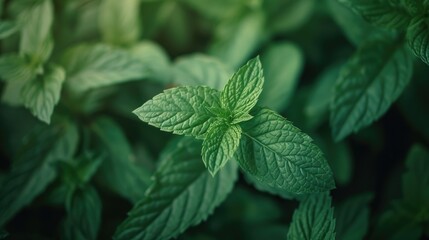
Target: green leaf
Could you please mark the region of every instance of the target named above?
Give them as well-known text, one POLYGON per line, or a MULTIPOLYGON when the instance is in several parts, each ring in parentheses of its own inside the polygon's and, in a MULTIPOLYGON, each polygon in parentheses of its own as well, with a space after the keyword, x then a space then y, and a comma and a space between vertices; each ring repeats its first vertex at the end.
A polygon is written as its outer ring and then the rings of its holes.
POLYGON ((99 24, 102 36, 105 42, 115 45, 126 46, 136 43, 140 36, 140 29, 141 29, 139 16, 140 0, 124 0, 120 1, 114 0, 102 0, 100 5, 99 16, 99 24))
POLYGON ((357 14, 351 9, 337 0, 328 0, 327 5, 331 16, 336 23, 341 29, 344 34, 353 45, 358 46, 368 37, 373 32, 378 30, 376 28, 362 18, 362 16, 357 14))
POLYGON ((261 63, 258 56, 255 58, 250 60, 235 73, 234 74, 225 86, 221 94, 220 99, 222 107, 228 111, 233 120, 245 115, 256 105, 258 98, 262 91, 262 87, 264 82, 264 77, 262 68, 261 63))
POLYGON ((362 16, 366 20, 372 24, 376 26, 388 28, 399 29, 406 29, 412 17, 407 8, 403 4, 400 0, 391 0, 387 1, 383 0, 341 0, 339 1, 347 5, 362 16))
POLYGON ((307 195, 302 195, 294 194, 283 189, 270 186, 264 182, 260 181, 254 176, 250 174, 246 173, 245 172, 244 176, 247 182, 248 182, 254 186, 258 191, 265 192, 274 195, 279 196, 285 199, 290 200, 295 199, 299 199, 307 195))
POLYGON ((149 174, 135 163, 135 156, 127 139, 119 126, 115 122, 110 119, 105 117, 100 117, 91 126, 92 131, 96 134, 98 140, 101 145, 101 150, 107 153, 107 156, 100 167, 96 176, 100 183, 132 202, 135 202, 139 200, 143 197, 149 182, 149 174))
POLYGON ((322 240, 335 240, 335 221, 333 208, 331 208, 331 198, 328 193, 321 193, 316 195, 311 195, 300 203, 299 208, 294 212, 292 221, 287 236, 287 240, 311 240, 315 239, 322 240))
POLYGON ((25 107, 29 108, 32 114, 45 123, 50 124, 51 116, 53 112, 55 105, 59 102, 62 85, 65 78, 65 73, 63 68, 54 65, 50 65, 47 70, 46 74, 40 76, 26 83, 23 87, 21 92, 23 100, 25 107))
POLYGON ((63 125, 58 125, 48 128, 44 128, 39 131, 26 143, 17 159, 14 163, 10 172, 4 179, 0 188, 0 216, 0 226, 2 226, 20 210, 27 205, 45 189, 52 180, 54 180, 56 174, 53 166, 53 162, 63 159, 67 159, 72 157, 78 142, 78 135, 76 127, 68 122, 63 125))
POLYGON ((101 220, 101 212, 102 204, 99 196, 95 189, 91 186, 86 186, 86 187, 77 189, 72 195, 67 204, 67 216, 63 227, 64 227, 62 239, 71 240, 93 240, 97 239, 97 235, 99 228, 101 220))
POLYGON ((50 34, 54 16, 53 15, 53 6, 51 0, 41 0, 39 1, 34 1, 27 6, 18 16, 18 23, 20 27, 21 31, 20 46, 20 55, 29 55, 33 58, 39 59, 43 63, 51 53, 47 54, 46 49, 50 49, 53 47, 48 47, 46 46, 53 43, 50 39, 50 34))
POLYGON ((301 71, 303 67, 303 55, 300 49, 294 44, 287 42, 283 42, 283 43, 272 45, 263 54, 261 59, 265 75, 264 90, 262 91, 258 105, 265 106, 277 111, 280 111, 287 107, 296 88, 301 71))
POLYGON ((162 154, 161 164, 154 176, 154 182, 144 198, 129 212, 128 217, 118 228, 113 239, 125 239, 130 240, 137 239, 141 240, 154 239, 169 239, 175 237, 184 231, 189 227, 197 224, 206 219, 214 210, 221 203, 225 200, 226 196, 230 193, 237 178, 237 168, 233 161, 231 161, 213 177, 208 173, 201 160, 200 151, 201 145, 195 140, 188 138, 183 138, 179 141, 171 142, 171 147, 167 147, 168 151, 162 154))
POLYGON ((262 40, 265 22, 265 17, 263 12, 259 10, 254 10, 242 16, 231 18, 219 25, 217 31, 215 31, 215 39, 209 51, 210 54, 218 58, 228 66, 235 68, 243 64, 258 46, 262 40))
POLYGON ((200 85, 204 85, 218 90, 222 90, 232 74, 231 70, 226 67, 222 62, 215 58, 206 55, 200 54, 194 54, 184 57, 180 57, 176 62, 174 66, 174 83, 182 85, 196 86, 200 85))
POLYGON ((169 58, 167 54, 162 47, 154 42, 148 41, 141 41, 129 48, 129 52, 139 60, 141 61, 142 67, 145 66, 148 70, 148 77, 158 82, 167 83, 171 82, 172 75, 172 71, 169 58))
POLYGON ((425 63, 429 65, 429 49, 428 45, 429 41, 429 20, 425 18, 417 17, 413 18, 407 31, 407 41, 414 54, 418 57, 425 63))
POLYGON ((209 171, 213 176, 231 159, 235 152, 238 147, 240 139, 241 133, 241 129, 239 125, 228 125, 222 122, 220 123, 215 123, 209 128, 206 136, 203 142, 202 147, 202 159, 205 165, 209 171))
POLYGON ((326 191, 334 188, 333 176, 331 171, 319 148, 315 145, 310 137, 302 132, 281 116, 270 110, 266 109, 257 109, 254 114, 255 117, 249 121, 241 125, 243 130, 242 137, 239 148, 236 152, 236 157, 242 169, 255 177, 260 181, 273 187, 283 189, 294 194, 300 194, 326 191))
POLYGON ((95 45, 80 45, 70 49, 64 54, 62 64, 65 68, 67 73, 67 86, 73 90, 79 92, 81 92, 95 88, 107 86, 132 80, 138 80, 152 76, 153 72, 151 67, 142 63, 143 62, 139 58, 124 50, 101 44, 97 44, 95 45))
POLYGON ((337 239, 348 240, 363 240, 369 228, 370 209, 368 205, 372 198, 372 194, 363 194, 349 199, 337 207, 336 206, 335 211, 337 239))
POLYGON ((244 8, 244 0, 219 0, 215 1, 209 0, 182 0, 183 4, 187 5, 205 17, 211 19, 218 21, 222 19, 229 18, 234 16, 244 8))
POLYGON ((162 93, 157 95, 152 99, 143 104, 142 106, 133 111, 141 120, 148 123, 153 126, 157 127, 164 131, 172 132, 179 135, 194 136, 201 139, 206 133, 210 124, 214 122, 216 116, 208 109, 211 108, 220 109, 219 96, 219 91, 206 87, 196 86, 198 87, 180 87, 168 89, 162 93))
POLYGON ((18 29, 15 22, 9 21, 1 21, 0 19, 0 39, 2 39, 6 38, 15 33, 18 29))
POLYGON ((266 27, 271 35, 282 34, 286 32, 290 32, 297 29, 309 20, 314 12, 316 6, 317 1, 313 0, 302 0, 298 1, 292 0, 283 0, 279 1, 263 1, 264 7, 268 13, 267 15, 268 19, 267 22, 269 23, 266 27))
POLYGON ((14 54, 9 55, 4 55, 0 57, 0 77, 4 80, 12 82, 12 81, 19 82, 23 83, 33 79, 36 74, 36 71, 24 58, 14 54))
POLYGON ((353 132, 357 132, 382 116, 403 91, 407 85, 412 75, 412 60, 409 54, 403 47, 402 41, 397 39, 393 40, 389 37, 385 36, 371 39, 365 42, 357 51, 343 68, 337 81, 331 106, 331 111, 330 122, 334 139, 337 141, 341 140, 353 132))
POLYGON ((415 215, 418 218, 422 218, 419 220, 429 220, 429 208, 428 204, 429 200, 429 175, 427 174, 429 171, 429 153, 426 149, 419 145, 414 145, 411 149, 407 156, 406 163, 407 171, 403 174, 402 178, 402 182, 403 200, 410 206, 414 209, 415 215))

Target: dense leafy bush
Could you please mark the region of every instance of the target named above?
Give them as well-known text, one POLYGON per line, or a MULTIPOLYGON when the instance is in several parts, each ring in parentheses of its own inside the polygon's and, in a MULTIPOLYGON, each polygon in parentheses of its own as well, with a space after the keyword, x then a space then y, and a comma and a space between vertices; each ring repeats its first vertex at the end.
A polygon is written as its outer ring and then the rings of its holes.
POLYGON ((429 112, 427 108, 429 84, 427 78, 429 59, 429 0, 70 0, 1 0, 0 5, 0 79, 1 100, 0 111, 0 239, 191 239, 423 239, 429 236, 429 112))

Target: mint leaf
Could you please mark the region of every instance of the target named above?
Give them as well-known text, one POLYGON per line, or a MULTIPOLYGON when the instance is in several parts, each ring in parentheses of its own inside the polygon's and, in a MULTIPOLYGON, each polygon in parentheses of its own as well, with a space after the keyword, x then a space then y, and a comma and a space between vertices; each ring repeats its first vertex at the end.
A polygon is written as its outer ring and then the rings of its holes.
POLYGON ((140 59, 125 50, 120 49, 101 44, 97 44, 95 45, 80 45, 70 49, 64 54, 62 64, 65 68, 67 73, 67 86, 77 92, 81 92, 96 88, 107 86, 132 80, 138 80, 143 78, 152 76, 153 70, 148 66, 142 63, 140 59))
POLYGON ((104 186, 132 202, 135 202, 141 199, 144 195, 150 178, 149 174, 136 164, 134 163, 135 157, 129 142, 122 130, 114 121, 106 117, 101 117, 91 124, 90 128, 95 134, 100 143, 99 147, 103 153, 107 153, 105 158, 100 167, 95 178, 104 186))
POLYGON ((51 65, 47 68, 47 72, 43 76, 39 76, 31 81, 27 82, 23 87, 21 92, 23 100, 25 107, 29 108, 32 114, 45 123, 49 124, 55 105, 59 102, 62 85, 65 78, 65 73, 62 67, 51 65))
POLYGON ((219 91, 206 87, 196 86, 198 87, 179 87, 165 90, 163 93, 157 95, 152 99, 143 104, 142 106, 133 111, 141 120, 161 129, 161 130, 175 133, 181 135, 194 136, 201 139, 206 133, 210 124, 215 121, 215 115, 209 111, 209 108, 220 108, 219 99, 219 91))
POLYGON ((78 140, 78 135, 76 127, 68 123, 48 128, 44 128, 39 131, 24 145, 23 150, 12 166, 11 172, 7 174, 0 187, 0 215, 0 226, 2 226, 20 210, 27 205, 44 190, 55 177, 56 173, 52 163, 61 159, 67 159, 73 157, 78 140))
POLYGON ((246 173, 245 172, 244 176, 247 182, 251 184, 259 191, 264 192, 278 196, 288 200, 295 199, 299 199, 307 195, 302 195, 294 194, 283 189, 270 186, 264 182, 260 181, 254 176, 250 174, 246 173))
POLYGON ((367 40, 357 51, 343 68, 337 81, 331 106, 330 124, 332 129, 333 138, 337 141, 342 140, 346 136, 367 126, 382 116, 399 96, 407 85, 412 75, 412 60, 408 52, 404 49, 401 41, 397 39, 392 39, 386 35, 384 36, 367 40))
POLYGON ((93 240, 97 239, 97 235, 99 228, 101 220, 101 210, 102 204, 99 196, 95 189, 91 186, 85 186, 74 191, 66 205, 67 211, 67 216, 64 224, 63 233, 62 239, 70 240, 81 239, 93 240))
POLYGON ((215 32, 216 33, 214 41, 209 51, 210 54, 218 58, 228 66, 235 68, 243 64, 255 50, 262 40, 265 22, 265 15, 259 8, 252 11, 246 11, 246 14, 239 16, 231 17, 227 19, 219 25, 215 32))
POLYGON ((242 169, 255 177, 260 181, 273 187, 283 189, 294 194, 300 194, 326 191, 334 187, 333 175, 319 148, 315 145, 310 137, 302 132, 281 116, 270 110, 266 109, 257 109, 254 114, 255 117, 249 121, 241 125, 243 130, 242 137, 240 144, 235 156, 239 163, 242 169))
POLYGON ((429 64, 429 49, 428 45, 429 41, 429 20, 425 18, 417 17, 413 18, 407 31, 407 41, 414 54, 421 59, 424 63, 429 64))
POLYGON ((234 154, 239 144, 241 134, 241 130, 240 126, 236 125, 228 125, 222 122, 220 123, 216 123, 211 126, 210 127, 204 140, 202 146, 202 159, 205 165, 209 171, 213 176, 223 167, 234 154))
POLYGON ((99 16, 99 24, 102 36, 105 42, 115 45, 119 45, 126 46, 136 43, 140 35, 140 23, 139 14, 140 4, 140 0, 124 0, 120 1, 114 0, 102 0, 100 5, 99 16))
POLYGON ((335 240, 335 220, 333 216, 334 214, 333 208, 331 208, 331 198, 328 193, 321 193, 319 194, 311 195, 302 201, 301 202, 298 209, 294 212, 292 221, 287 236, 287 240, 311 240, 315 239, 324 240, 335 240))
POLYGON ((416 212, 416 216, 423 218, 419 220, 429 220, 429 207, 427 203, 429 202, 429 178, 428 174, 429 168, 429 153, 426 149, 419 145, 414 145, 411 149, 407 156, 406 163, 407 171, 403 174, 402 178, 402 182, 403 200, 416 212))
POLYGON ((169 239, 175 237, 184 231, 189 227, 197 224, 206 219, 220 203, 222 203, 226 197, 231 191, 237 176, 237 169, 233 162, 229 163, 213 177, 206 170, 201 160, 200 151, 201 145, 195 140, 188 138, 183 138, 178 141, 171 142, 171 147, 167 147, 168 152, 162 154, 161 164, 154 176, 154 181, 147 193, 145 198, 135 205, 133 209, 129 212, 128 217, 117 229, 113 239, 125 239, 129 240, 136 239, 142 240, 151 239, 169 239))
POLYGON ((140 61, 143 67, 147 68, 148 74, 148 78, 155 81, 165 83, 170 83, 172 76, 172 71, 169 58, 167 54, 161 46, 154 42, 148 41, 142 41, 135 44, 129 48, 129 52, 140 61))
POLYGON ((294 44, 287 42, 280 43, 270 46, 264 53, 261 60, 265 77, 264 88, 260 96, 259 106, 265 106, 277 111, 280 111, 287 107, 296 88, 301 71, 303 67, 303 55, 300 49, 294 44))
POLYGON ((372 24, 376 26, 388 28, 399 29, 405 29, 408 25, 411 19, 411 14, 407 10, 407 9, 401 1, 402 0, 392 0, 388 1, 380 0, 340 0, 361 15, 365 19, 372 24))
POLYGON ((250 60, 235 73, 234 74, 225 86, 222 92, 220 97, 222 108, 227 109, 231 115, 232 119, 233 120, 247 114, 256 104, 258 100, 259 95, 261 94, 264 81, 263 71, 259 57, 250 60))
POLYGON ((9 55, 4 55, 0 57, 0 77, 4 80, 12 82, 12 81, 24 83, 32 79, 36 74, 35 70, 23 57, 13 54, 9 55))
POLYGON ((2 39, 6 38, 15 33, 18 29, 15 22, 9 21, 4 21, 0 20, 0 39, 2 39))
POLYGON ((196 86, 201 85, 207 85, 207 86, 218 90, 222 90, 222 89, 228 81, 231 75, 231 70, 226 67, 222 62, 215 58, 206 55, 200 54, 193 54, 185 57, 180 57, 176 62, 174 66, 174 83, 182 85, 196 86))
POLYGON ((369 203, 373 197, 372 194, 363 194, 358 196, 351 198, 347 200, 334 209, 335 211, 337 239, 348 240, 363 240, 369 228, 369 222, 370 212, 369 203))
POLYGON ((48 46, 53 43, 50 39, 50 34, 54 16, 53 15, 53 6, 51 0, 43 0, 39 1, 34 1, 30 3, 26 7, 18 16, 18 23, 21 29, 20 48, 20 55, 28 55, 36 61, 44 62, 50 54, 50 51, 45 50, 53 48, 48 46))

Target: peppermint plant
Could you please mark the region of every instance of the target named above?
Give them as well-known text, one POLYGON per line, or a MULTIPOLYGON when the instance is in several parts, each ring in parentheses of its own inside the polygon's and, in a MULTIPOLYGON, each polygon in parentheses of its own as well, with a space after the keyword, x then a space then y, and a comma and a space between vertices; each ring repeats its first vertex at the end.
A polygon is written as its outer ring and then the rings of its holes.
POLYGON ((138 108, 134 112, 141 120, 161 129, 175 134, 195 137, 203 140, 201 152, 202 159, 209 172, 214 176, 228 161, 235 159, 244 171, 254 176, 260 181, 276 188, 280 188, 298 194, 327 191, 333 188, 334 184, 331 171, 320 149, 314 144, 309 136, 303 133, 280 115, 266 108, 255 107, 263 88, 264 78, 259 56, 249 61, 236 72, 232 76, 221 92, 206 86, 185 86, 168 89, 153 98, 138 108))

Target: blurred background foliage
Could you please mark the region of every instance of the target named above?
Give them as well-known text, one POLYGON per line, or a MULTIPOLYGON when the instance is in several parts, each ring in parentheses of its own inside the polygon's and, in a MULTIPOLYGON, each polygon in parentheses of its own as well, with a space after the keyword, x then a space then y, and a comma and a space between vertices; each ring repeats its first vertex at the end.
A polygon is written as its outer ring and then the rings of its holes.
MULTIPOLYGON (((429 234, 429 224, 427 216, 413 222, 408 226, 401 226, 407 217, 400 214, 408 200, 402 200, 401 177, 406 171, 405 160, 415 142, 427 147, 429 143, 429 97, 428 66, 415 59, 413 78, 403 94, 384 116, 370 126, 340 142, 334 142, 329 124, 329 109, 334 84, 342 66, 366 37, 376 30, 359 16, 335 0, 52 0, 53 20, 41 17, 33 20, 52 25, 51 30, 37 29, 38 33, 48 30, 52 43, 39 54, 44 66, 52 63, 64 67, 65 80, 49 126, 32 115, 20 92, 22 87, 17 81, 0 81, 2 100, 0 107, 0 184, 12 167, 23 161, 29 161, 53 154, 50 134, 54 136, 56 149, 70 148, 59 152, 67 159, 74 158, 73 162, 56 163, 57 175, 42 165, 28 166, 29 169, 41 168, 38 176, 47 184, 34 196, 34 202, 20 211, 3 227, 13 239, 55 239, 62 234, 62 226, 73 218, 64 218, 74 205, 62 206, 68 194, 79 196, 72 190, 84 185, 90 195, 96 190, 102 209, 98 239, 109 239, 116 227, 125 217, 132 204, 143 196, 157 165, 160 153, 172 136, 141 122, 130 112, 166 88, 179 85, 208 85, 220 89, 236 69, 251 57, 260 54, 266 80, 260 103, 279 112, 312 137, 324 152, 334 173, 337 187, 332 193, 337 221, 337 239, 401 239, 419 239, 423 232, 429 234), (75 134, 63 135, 64 130, 75 134)), ((241 175, 232 193, 207 221, 186 231, 179 239, 284 239, 294 210, 299 203, 280 193, 269 194, 247 177, 241 175)), ((25 7, 45 0, 1 0, 1 56, 26 53, 18 25, 25 7)), ((50 157, 43 157, 43 164, 49 164, 50 157)), ((429 202, 422 202, 427 214, 429 202)))

